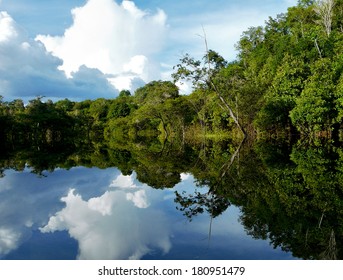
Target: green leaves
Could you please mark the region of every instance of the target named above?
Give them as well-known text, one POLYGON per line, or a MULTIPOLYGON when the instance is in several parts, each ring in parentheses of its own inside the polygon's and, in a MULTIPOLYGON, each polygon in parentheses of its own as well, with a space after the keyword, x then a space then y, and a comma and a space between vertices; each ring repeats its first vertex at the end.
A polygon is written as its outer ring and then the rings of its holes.
POLYGON ((301 132, 309 133, 329 130, 334 123, 337 117, 337 112, 335 106, 335 85, 334 74, 332 71, 332 62, 328 59, 321 59, 313 65, 311 70, 312 76, 306 81, 306 85, 299 98, 297 98, 295 108, 290 112, 290 116, 293 122, 301 132))
POLYGON ((148 104, 146 103, 153 104, 158 104, 162 103, 168 99, 173 99, 178 97, 179 95, 179 91, 177 86, 173 83, 169 81, 153 81, 136 90, 134 96, 135 102, 139 105, 148 104))

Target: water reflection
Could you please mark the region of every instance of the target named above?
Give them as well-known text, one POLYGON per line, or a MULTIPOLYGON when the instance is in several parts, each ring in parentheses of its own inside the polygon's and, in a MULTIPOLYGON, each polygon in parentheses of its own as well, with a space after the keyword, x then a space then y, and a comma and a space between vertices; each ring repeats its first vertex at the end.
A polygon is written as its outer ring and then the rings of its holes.
POLYGON ((39 162, 46 164, 46 160, 27 160, 32 166, 24 165, 23 152, 0 162, 3 176, 0 180, 0 258, 25 258, 136 259, 285 259, 293 258, 314 259, 342 259, 342 249, 343 153, 341 147, 320 143, 311 143, 256 142, 243 145, 227 142, 204 143, 200 146, 176 146, 164 142, 162 150, 155 141, 149 147, 149 143, 126 143, 119 147, 109 147, 99 144, 93 149, 78 150, 62 159, 53 161, 48 173, 39 162), (54 244, 69 254, 63 255, 54 244))
POLYGON ((32 238, 33 233, 40 227, 46 224, 50 216, 64 206, 60 199, 61 197, 68 193, 68 189, 72 186, 76 187, 79 193, 83 193, 83 197, 91 197, 99 194, 103 192, 105 184, 109 184, 112 180, 114 175, 121 173, 116 169, 108 169, 101 172, 97 169, 74 168, 68 171, 60 169, 52 173, 45 172, 43 177, 39 177, 31 173, 31 169, 27 168, 22 172, 18 172, 10 170, 5 171, 5 177, 1 179, 0 186, 0 191, 1 195, 0 200, 0 255, 2 258, 32 238))
POLYGON ((72 189, 62 200, 66 206, 49 219, 48 224, 41 228, 41 232, 53 232, 59 230, 67 230, 72 238, 77 239, 79 246, 79 259, 140 259, 141 257, 154 250, 159 250, 163 253, 167 253, 171 247, 169 224, 166 216, 164 212, 153 207, 149 207, 149 203, 147 196, 147 187, 135 184, 133 176, 123 176, 119 175, 112 183, 109 187, 110 189, 100 196, 85 200, 72 189))
MULTIPOLYGON (((197 189, 193 175, 184 173, 180 175, 181 181, 173 189, 157 190, 139 182, 136 178, 136 173, 125 176, 115 168, 103 169, 78 167, 67 170, 59 169, 52 173, 44 173, 43 177, 38 177, 27 169, 23 172, 6 171, 6 175, 1 181, 1 193, 0 204, 1 210, 0 250, 1 258, 39 259, 50 258, 57 259, 74 256, 79 259, 248 259, 271 259, 290 258, 290 254, 285 254, 279 250, 273 250, 266 241, 252 239, 244 233, 244 229, 238 221, 239 208, 231 207, 213 222, 208 214, 194 217, 192 223, 175 208, 175 191, 189 193, 197 189), (67 232, 70 238, 77 241, 77 247, 71 245, 66 236, 60 236, 61 232, 67 232), (62 241, 44 243, 46 238, 61 239, 66 245, 61 244, 62 241), (26 249, 34 247, 35 253, 26 249), (70 253, 63 252, 59 246, 70 253)), ((200 191, 206 191, 207 187, 201 187, 200 191)))

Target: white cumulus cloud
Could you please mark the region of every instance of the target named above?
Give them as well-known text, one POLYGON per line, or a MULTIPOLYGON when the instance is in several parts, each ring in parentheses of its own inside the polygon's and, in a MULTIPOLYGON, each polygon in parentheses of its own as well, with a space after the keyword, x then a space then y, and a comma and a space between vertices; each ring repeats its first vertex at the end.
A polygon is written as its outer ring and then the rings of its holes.
POLYGON ((80 66, 84 65, 88 67, 97 69, 109 76, 109 81, 119 89, 130 87, 130 89, 137 87, 136 82, 141 85, 142 81, 146 82, 150 80, 159 78, 159 64, 154 60, 154 56, 161 50, 167 28, 166 23, 166 15, 162 10, 158 10, 153 14, 141 10, 131 1, 123 1, 119 5, 113 0, 88 0, 84 6, 76 8, 72 10, 73 24, 65 31, 63 36, 37 35, 36 40, 43 42, 46 48, 56 56, 62 59, 64 63, 58 68, 64 71, 69 78, 73 72, 78 71, 80 66))
POLYGON ((25 100, 41 95, 56 99, 63 98, 80 99, 102 97, 114 97, 118 92, 108 81, 106 76, 98 69, 84 66, 79 67, 75 72, 71 73, 68 80, 64 73, 57 68, 62 65, 63 61, 49 53, 41 42, 30 39, 24 29, 20 27, 10 15, 6 12, 0 12, 0 94, 7 99, 21 98, 25 100))

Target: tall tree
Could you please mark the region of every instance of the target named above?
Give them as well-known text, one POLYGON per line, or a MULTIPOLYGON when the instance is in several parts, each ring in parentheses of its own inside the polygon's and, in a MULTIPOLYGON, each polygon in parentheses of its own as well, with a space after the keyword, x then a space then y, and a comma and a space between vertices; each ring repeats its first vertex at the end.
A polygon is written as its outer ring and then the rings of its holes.
MULTIPOLYGON (((229 114, 232 119, 242 133, 244 137, 246 137, 246 133, 238 118, 233 106, 227 101, 227 95, 230 95, 230 92, 226 91, 222 91, 219 82, 222 80, 217 78, 221 70, 226 67, 227 63, 224 58, 216 52, 212 50, 207 50, 202 61, 194 59, 188 54, 185 55, 176 66, 176 72, 172 74, 174 81, 182 81, 184 80, 192 82, 194 88, 202 90, 209 90, 215 92, 220 101, 229 114)), ((207 48, 207 42, 205 47, 207 48)))
POLYGON ((324 28, 325 32, 329 38, 332 28, 332 23, 333 13, 335 2, 334 0, 316 0, 314 6, 314 11, 316 12, 319 17, 319 21, 318 21, 324 28))

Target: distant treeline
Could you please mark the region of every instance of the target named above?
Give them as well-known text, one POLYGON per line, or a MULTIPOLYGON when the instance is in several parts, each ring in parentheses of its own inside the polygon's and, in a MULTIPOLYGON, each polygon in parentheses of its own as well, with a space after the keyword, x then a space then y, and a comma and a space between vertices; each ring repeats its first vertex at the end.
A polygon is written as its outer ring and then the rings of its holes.
POLYGON ((20 99, 9 102, 0 101, 0 139, 12 142, 57 142, 75 133, 90 137, 104 137, 108 139, 119 137, 135 138, 144 135, 158 136, 164 139, 175 137, 184 139, 207 134, 216 135, 226 133, 236 136, 259 135, 294 135, 337 137, 342 127, 343 106, 343 0, 328 0, 318 1, 300 0, 297 6, 288 9, 288 12, 267 20, 265 26, 252 27, 243 33, 236 46, 239 53, 236 61, 228 63, 216 51, 208 50, 204 39, 205 54, 202 60, 197 60, 186 54, 175 67, 173 76, 174 82, 167 81, 154 81, 131 93, 125 90, 115 99, 100 99, 75 102, 66 99, 54 103, 50 101, 44 102, 39 98, 32 100, 25 106, 20 99), (176 84, 176 82, 189 81, 195 86, 193 92, 186 96, 180 95, 176 84))

